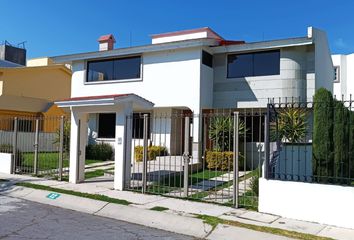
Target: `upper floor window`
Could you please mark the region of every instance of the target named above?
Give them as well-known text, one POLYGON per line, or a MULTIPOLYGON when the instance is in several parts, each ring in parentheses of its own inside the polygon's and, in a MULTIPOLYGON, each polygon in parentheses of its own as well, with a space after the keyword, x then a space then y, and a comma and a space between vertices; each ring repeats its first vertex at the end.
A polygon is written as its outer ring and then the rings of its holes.
POLYGON ((115 80, 136 79, 141 78, 141 57, 139 56, 137 57, 131 57, 115 59, 103 60, 93 61, 89 61, 87 65, 87 82, 100 81, 115 80))
POLYGON ((238 78, 252 76, 257 76, 276 75, 280 74, 280 53, 279 49, 274 51, 268 51, 252 53, 240 54, 232 54, 228 55, 227 62, 227 78, 238 78))
POLYGON ((334 82, 335 82, 339 83, 340 81, 340 67, 339 66, 335 66, 334 69, 334 82))

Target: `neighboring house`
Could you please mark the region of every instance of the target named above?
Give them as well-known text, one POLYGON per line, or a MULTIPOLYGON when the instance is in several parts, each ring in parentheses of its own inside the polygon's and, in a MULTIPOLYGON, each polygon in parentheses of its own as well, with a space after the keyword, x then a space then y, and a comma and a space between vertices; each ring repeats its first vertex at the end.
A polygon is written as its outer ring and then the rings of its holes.
MULTIPOLYGON (((343 55, 332 55, 332 59, 334 67, 334 74, 335 72, 334 81, 334 86, 333 93, 336 97, 338 99, 350 100, 351 94, 353 94, 354 92, 354 83, 352 79, 354 79, 354 70, 350 67, 354 65, 354 54, 352 53, 353 54, 343 55)), ((352 96, 352 100, 353 98, 354 96, 352 96)))
MULTIPOLYGON (((55 64, 48 58, 28 60, 26 67, 25 63, 25 49, 18 48, 12 46, 4 45, 0 47, 0 118, 11 117, 45 117, 50 116, 67 115, 64 111, 53 104, 53 100, 69 97, 71 85, 71 70, 62 64, 55 64), (16 58, 22 60, 16 62, 16 58)), ((1 123, 0 130, 12 130, 13 124, 7 124, 1 123)), ((19 126, 19 130, 26 124, 34 127, 33 120, 28 120, 26 123, 22 122, 19 126)), ((45 127, 49 129, 43 129, 41 130, 53 131, 52 127, 45 127)), ((30 128, 25 131, 30 131, 30 128)), ((46 124, 41 126, 46 126, 46 124)))
MULTIPOLYGON (((269 98, 275 98, 282 101, 294 99, 304 101, 312 99, 316 89, 323 87, 333 91, 333 66, 325 32, 309 27, 306 36, 294 38, 248 43, 241 41, 232 41, 226 40, 209 28, 205 28, 152 35, 152 44, 134 47, 113 49, 115 41, 113 35, 102 36, 99 40, 99 51, 53 57, 54 62, 71 64, 73 69, 71 98, 57 103, 62 107, 70 107, 72 111, 72 150, 71 161, 75 165, 78 155, 75 148, 79 146, 76 140, 78 131, 86 131, 83 125, 88 117, 89 134, 92 141, 112 141, 117 149, 115 156, 121 158, 121 143, 127 133, 118 131, 124 122, 119 116, 133 112, 136 114, 147 113, 151 115, 188 113, 200 114, 211 109, 249 108, 251 107, 266 108, 269 98)), ((171 154, 180 154, 179 149, 173 149, 172 139, 177 139, 183 125, 175 126, 169 121, 169 135, 163 144, 167 146, 171 154)), ((198 155, 197 146, 201 138, 200 123, 196 121, 193 124, 193 155, 198 155)), ((142 122, 133 123, 133 132, 140 132, 142 122)), ((87 140, 82 138, 79 142, 83 152, 82 144, 87 140)), ((137 134, 132 138, 141 138, 143 134, 137 134)), ((151 134, 158 134, 153 129, 151 134)))

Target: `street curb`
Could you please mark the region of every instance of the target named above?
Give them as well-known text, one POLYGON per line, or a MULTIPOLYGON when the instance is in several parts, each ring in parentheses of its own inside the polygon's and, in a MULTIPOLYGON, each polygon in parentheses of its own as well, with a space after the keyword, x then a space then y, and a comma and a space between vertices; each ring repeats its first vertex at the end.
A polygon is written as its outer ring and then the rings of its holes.
POLYGON ((0 195, 17 198, 30 201, 53 206, 90 214, 103 217, 124 221, 149 227, 155 228, 180 234, 187 235, 199 238, 204 238, 209 235, 213 229, 210 225, 205 223, 200 219, 182 216, 164 212, 153 211, 151 210, 117 204, 75 196, 60 193, 60 197, 56 199, 51 199, 47 197, 51 192, 44 190, 33 189, 20 186, 16 186, 9 191, 0 192, 0 195))

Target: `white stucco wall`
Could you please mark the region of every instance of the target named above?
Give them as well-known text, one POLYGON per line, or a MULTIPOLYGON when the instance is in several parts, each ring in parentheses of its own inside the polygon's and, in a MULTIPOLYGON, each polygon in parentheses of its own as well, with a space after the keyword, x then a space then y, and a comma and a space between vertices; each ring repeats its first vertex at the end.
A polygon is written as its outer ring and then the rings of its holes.
POLYGON ((196 112, 199 112, 200 105, 199 101, 200 97, 200 48, 193 48, 191 49, 175 50, 144 54, 142 58, 142 81, 119 81, 112 83, 103 82, 95 83, 85 83, 86 72, 85 67, 85 62, 79 61, 73 63, 72 92, 71 97, 91 96, 95 96, 113 94, 117 94, 134 93, 154 103, 156 107, 165 107, 182 106, 187 107, 196 112))
POLYGON ((295 219, 315 222, 348 228, 354 228, 354 223, 353 219, 354 213, 354 207, 353 203, 354 199, 354 187, 346 186, 340 186, 320 184, 310 183, 296 182, 273 180, 267 180, 263 178, 260 178, 259 183, 259 211, 261 212, 273 214, 295 219))
POLYGON ((308 30, 309 31, 308 35, 313 38, 315 47, 315 77, 316 75, 315 88, 318 89, 322 87, 327 89, 333 93, 333 82, 334 76, 333 65, 329 47, 327 39, 327 35, 325 32, 315 28, 310 27, 308 30))
POLYGON ((12 174, 12 154, 8 153, 0 153, 0 173, 12 174))
POLYGON ((341 55, 337 54, 339 55, 332 55, 333 66, 339 66, 340 70, 339 71, 339 82, 334 82, 333 87, 333 94, 337 96, 335 97, 338 99, 342 99, 342 94, 344 99, 345 100, 349 100, 352 93, 352 98, 353 100, 354 92, 354 81, 351 80, 354 78, 354 72, 353 68, 350 67, 354 65, 354 54, 345 55, 341 55))

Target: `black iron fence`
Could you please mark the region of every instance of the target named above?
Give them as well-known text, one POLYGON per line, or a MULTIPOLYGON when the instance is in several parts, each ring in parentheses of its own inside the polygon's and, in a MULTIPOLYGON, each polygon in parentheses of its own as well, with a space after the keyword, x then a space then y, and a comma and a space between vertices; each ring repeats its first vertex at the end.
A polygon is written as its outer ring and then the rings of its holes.
POLYGON ((269 154, 267 154, 267 176, 271 179, 334 184, 354 186, 354 122, 353 101, 339 101, 330 97, 325 100, 309 102, 297 102, 293 101, 282 103, 276 103, 272 102, 268 104, 267 113, 269 120, 269 135, 267 138, 269 149, 269 154))
POLYGON ((7 153, 12 158, 11 168, 11 172, 17 174, 29 174, 37 176, 49 176, 61 179, 63 175, 68 175, 69 171, 69 145, 70 121, 66 118, 61 116, 49 117, 37 117, 33 116, 26 117, 0 116, 0 151, 1 157, 5 159, 7 153))

